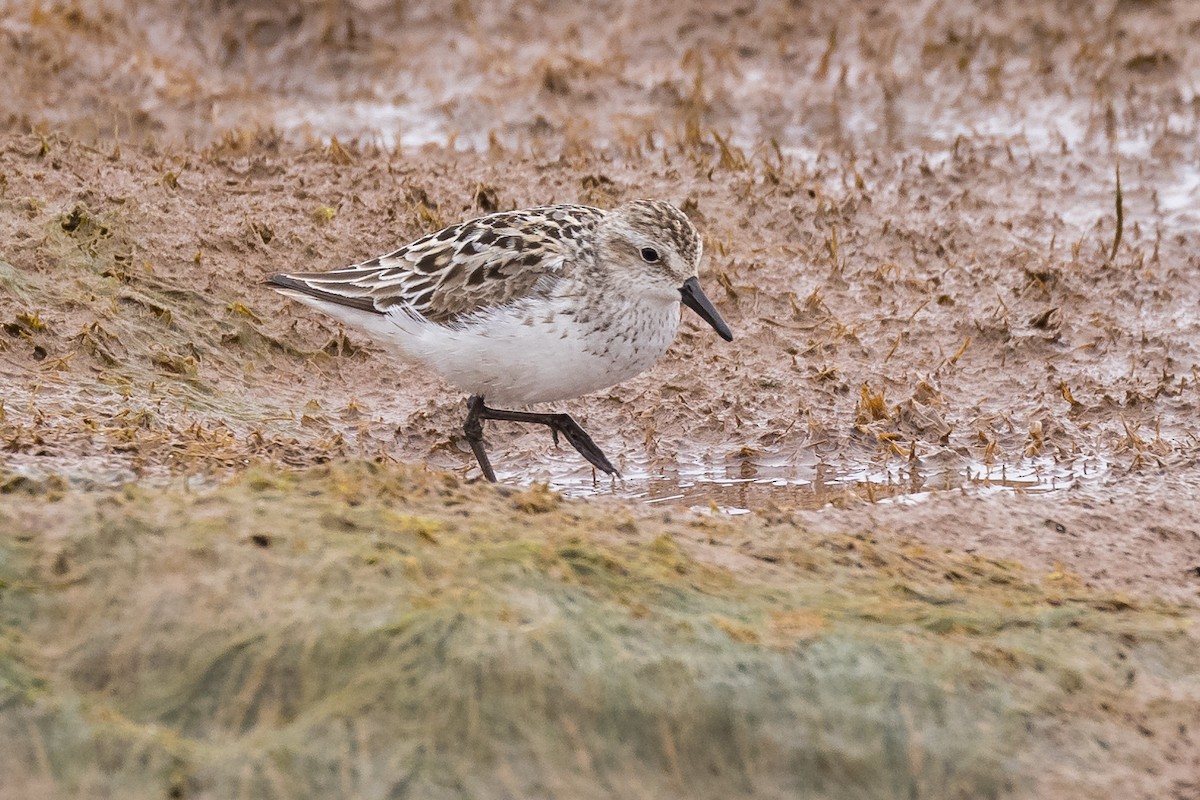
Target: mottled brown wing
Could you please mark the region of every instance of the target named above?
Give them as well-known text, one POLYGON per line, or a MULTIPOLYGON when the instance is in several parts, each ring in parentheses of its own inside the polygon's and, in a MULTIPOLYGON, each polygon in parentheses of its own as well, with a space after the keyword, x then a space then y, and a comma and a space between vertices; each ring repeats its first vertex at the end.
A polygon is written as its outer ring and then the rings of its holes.
POLYGON ((358 309, 385 313, 398 305, 437 323, 448 323, 466 314, 509 303, 539 291, 557 278, 569 262, 580 255, 579 235, 594 226, 604 212, 585 206, 562 205, 499 213, 454 225, 424 237, 392 253, 347 268, 321 273, 295 273, 273 276, 268 283, 358 309))

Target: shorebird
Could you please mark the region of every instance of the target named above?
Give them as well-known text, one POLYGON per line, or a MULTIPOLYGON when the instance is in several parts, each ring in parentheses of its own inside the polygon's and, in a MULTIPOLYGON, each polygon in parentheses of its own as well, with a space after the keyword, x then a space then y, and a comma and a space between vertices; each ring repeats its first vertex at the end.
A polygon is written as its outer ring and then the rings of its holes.
POLYGON ((425 366, 469 394, 464 433, 486 479, 497 480, 484 446, 482 421, 490 420, 540 424, 549 428, 557 445, 560 433, 590 464, 608 474, 620 474, 583 428, 569 414, 508 410, 487 405, 520 406, 571 399, 618 383, 649 369, 666 351, 677 334, 681 303, 693 310, 728 342, 734 336, 697 281, 703 242, 683 211, 664 201, 635 200, 608 211, 581 205, 556 205, 496 213, 456 224, 425 236, 389 254, 330 272, 275 274, 266 280, 273 289, 361 330, 384 347, 425 366))

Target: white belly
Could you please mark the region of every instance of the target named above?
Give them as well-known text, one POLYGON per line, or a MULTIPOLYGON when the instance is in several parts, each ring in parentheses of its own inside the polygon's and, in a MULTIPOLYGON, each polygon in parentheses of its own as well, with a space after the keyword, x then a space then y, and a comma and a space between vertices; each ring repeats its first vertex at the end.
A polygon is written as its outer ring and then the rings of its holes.
POLYGON ((544 301, 536 307, 514 307, 478 318, 461 327, 449 327, 416 320, 400 311, 385 318, 392 335, 374 337, 411 359, 420 361, 465 392, 481 395, 492 406, 517 406, 568 399, 611 386, 647 370, 663 355, 675 337, 679 319, 679 302, 642 304, 623 309, 608 328, 580 323, 544 301))

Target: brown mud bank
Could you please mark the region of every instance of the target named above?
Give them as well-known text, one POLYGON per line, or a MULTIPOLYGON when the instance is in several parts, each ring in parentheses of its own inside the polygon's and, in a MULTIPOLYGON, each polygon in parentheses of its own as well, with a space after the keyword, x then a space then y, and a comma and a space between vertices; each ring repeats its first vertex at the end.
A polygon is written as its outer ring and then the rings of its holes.
POLYGON ((497 430, 498 465, 512 480, 550 479, 567 491, 738 509, 868 502, 944 488, 1120 491, 1195 486, 1200 414, 1200 260, 1195 233, 1200 192, 1195 10, 1178 3, 930 7, 858 2, 837 11, 770 3, 757 8, 695 3, 660 14, 630 2, 615 16, 593 8, 471 3, 440 6, 302 2, 279 8, 158 3, 131 8, 116 0, 89 9, 74 4, 14 4, 3 17, 7 121, 2 157, 6 418, 14 468, 61 468, 89 479, 219 473, 261 458, 299 465, 338 455, 381 456, 461 469, 460 398, 257 286, 270 271, 335 267, 382 253, 443 223, 490 210, 567 200, 609 205, 638 196, 666 197, 685 208, 706 235, 706 284, 739 334, 733 347, 715 341, 689 319, 671 358, 642 378, 572 404, 630 481, 596 487, 572 455, 547 454, 542 437, 497 430), (404 146, 404 125, 427 125, 427 148, 404 146), (362 108, 393 108, 392 123, 362 108))

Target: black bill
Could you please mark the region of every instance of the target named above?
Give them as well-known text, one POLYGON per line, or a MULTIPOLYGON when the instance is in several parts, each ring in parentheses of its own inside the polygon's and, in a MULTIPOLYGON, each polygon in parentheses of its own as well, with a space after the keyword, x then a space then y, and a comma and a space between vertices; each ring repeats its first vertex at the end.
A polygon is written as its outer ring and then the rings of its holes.
POLYGON ((687 280, 680 289, 682 302, 694 311, 703 319, 726 341, 732 341, 734 335, 702 290, 696 277, 692 277, 687 280))

